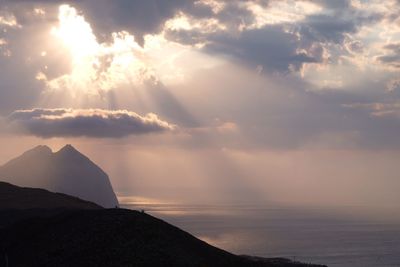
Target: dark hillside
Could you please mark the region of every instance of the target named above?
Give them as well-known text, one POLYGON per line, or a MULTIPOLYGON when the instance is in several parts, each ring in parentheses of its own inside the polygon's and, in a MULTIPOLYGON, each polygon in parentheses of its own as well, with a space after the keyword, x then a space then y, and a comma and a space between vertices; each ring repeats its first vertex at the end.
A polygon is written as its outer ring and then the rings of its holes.
MULTIPOLYGON (((0 230, 0 241, 3 252, 7 257, 10 266, 26 266, 35 267, 56 266, 61 267, 68 266, 81 267, 102 266, 106 267, 115 266, 191 266, 195 267, 214 266, 310 266, 312 265, 299 264, 284 260, 263 260, 237 256, 212 246, 169 224, 146 214, 134 211, 120 209, 67 211, 54 216, 28 219, 7 227, 0 230)), ((0 257, 0 267, 4 265, 1 260, 5 257, 0 257)))
POLYGON ((53 193, 43 189, 27 188, 20 187, 4 182, 0 182, 0 210, 11 209, 61 209, 59 208, 68 209, 98 209, 103 208, 98 205, 84 200, 64 194, 58 193, 53 193))

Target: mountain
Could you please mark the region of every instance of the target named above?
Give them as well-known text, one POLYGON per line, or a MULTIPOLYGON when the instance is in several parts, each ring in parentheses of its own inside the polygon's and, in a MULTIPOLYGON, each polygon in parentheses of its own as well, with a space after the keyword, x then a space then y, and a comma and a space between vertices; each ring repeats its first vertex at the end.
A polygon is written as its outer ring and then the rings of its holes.
POLYGON ((101 209, 100 206, 91 202, 85 201, 75 197, 59 193, 53 193, 43 189, 27 188, 18 187, 8 183, 0 182, 0 210, 5 210, 16 209, 20 210, 33 209, 101 209))
POLYGON ((71 145, 67 145, 54 154, 48 146, 40 146, 28 151, 0 167, 0 179, 7 182, 20 186, 38 188, 36 187, 44 188, 51 191, 63 193, 93 202, 104 207, 110 208, 118 205, 118 201, 112 187, 107 174, 85 156, 78 151, 71 145))
POLYGON ((99 210, 71 210, 51 216, 30 218, 0 229, 0 266, 14 266, 45 267, 55 266, 62 267, 71 266, 78 267, 83 266, 87 267, 152 266, 156 267, 167 266, 181 267, 185 266, 202 267, 224 266, 297 267, 316 266, 309 264, 296 263, 285 259, 267 259, 238 256, 212 246, 177 228, 163 221, 141 212, 119 209, 101 209, 99 210))

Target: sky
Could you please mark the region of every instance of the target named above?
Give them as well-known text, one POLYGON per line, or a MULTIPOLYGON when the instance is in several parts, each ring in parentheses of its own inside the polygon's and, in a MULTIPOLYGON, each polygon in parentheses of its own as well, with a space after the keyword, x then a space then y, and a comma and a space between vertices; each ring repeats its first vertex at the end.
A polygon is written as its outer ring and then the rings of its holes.
POLYGON ((24 0, 0 0, 0 164, 39 144, 47 144, 55 150, 70 143, 108 172, 115 191, 121 199, 139 199, 191 203, 266 204, 333 206, 348 205, 397 206, 399 202, 400 110, 400 0, 171 0, 78 0, 74 1, 24 0))

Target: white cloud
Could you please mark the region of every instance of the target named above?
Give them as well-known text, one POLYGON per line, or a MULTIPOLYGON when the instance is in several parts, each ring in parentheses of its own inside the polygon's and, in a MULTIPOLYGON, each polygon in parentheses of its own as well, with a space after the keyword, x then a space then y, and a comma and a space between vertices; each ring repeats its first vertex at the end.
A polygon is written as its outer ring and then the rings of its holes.
POLYGON ((15 28, 21 27, 18 23, 16 18, 13 14, 6 12, 1 12, 1 9, 0 12, 0 26, 2 26, 14 28, 17 27, 15 28))

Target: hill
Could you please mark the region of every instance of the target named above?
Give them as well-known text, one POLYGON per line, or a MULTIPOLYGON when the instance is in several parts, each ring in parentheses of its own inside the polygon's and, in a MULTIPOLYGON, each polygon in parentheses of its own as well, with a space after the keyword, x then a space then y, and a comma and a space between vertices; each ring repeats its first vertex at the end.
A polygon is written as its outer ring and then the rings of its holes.
POLYGON ((63 193, 93 202, 104 207, 110 208, 118 205, 118 201, 111 185, 109 178, 105 172, 88 158, 82 154, 71 145, 67 145, 57 152, 53 153, 49 147, 45 146, 40 146, 28 151, 0 167, 0 178, 7 182, 20 186, 27 187, 40 187, 55 192, 63 193))
POLYGON ((237 256, 212 246, 173 226, 163 221, 146 214, 134 211, 119 209, 102 209, 96 210, 65 211, 54 216, 31 218, 0 229, 0 246, 5 256, 0 258, 0 266, 2 266, 2 260, 7 261, 9 266, 22 266, 39 267, 54 266, 63 267, 72 266, 77 267, 144 266, 172 266, 176 267, 185 266, 201 267, 224 266, 247 266, 304 267, 312 265, 297 263, 282 259, 265 259, 237 256))
POLYGON ((102 209, 99 205, 67 195, 59 193, 53 193, 43 189, 27 188, 18 187, 8 183, 0 182, 0 210, 21 209, 102 209))

